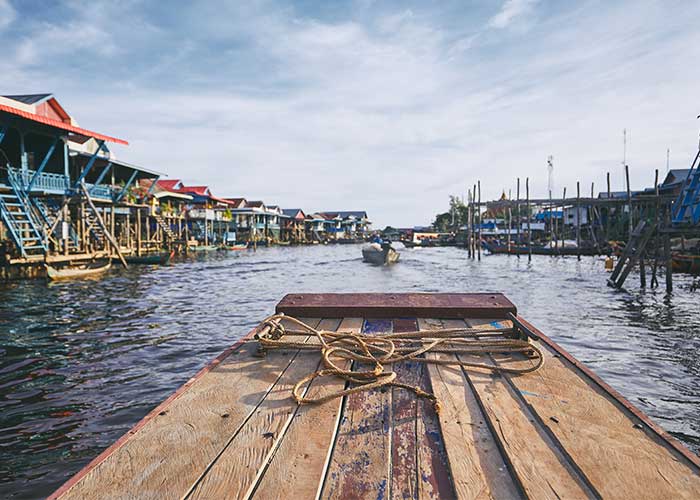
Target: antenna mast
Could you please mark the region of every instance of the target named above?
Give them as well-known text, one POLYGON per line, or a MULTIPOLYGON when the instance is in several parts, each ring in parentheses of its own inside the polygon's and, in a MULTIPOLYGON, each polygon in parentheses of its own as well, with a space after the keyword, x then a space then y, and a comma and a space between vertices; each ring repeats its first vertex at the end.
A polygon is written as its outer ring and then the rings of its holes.
POLYGON ((553 176, 554 172, 553 157, 554 156, 550 155, 547 160, 548 176, 548 189, 550 198, 554 187, 553 184, 553 176))

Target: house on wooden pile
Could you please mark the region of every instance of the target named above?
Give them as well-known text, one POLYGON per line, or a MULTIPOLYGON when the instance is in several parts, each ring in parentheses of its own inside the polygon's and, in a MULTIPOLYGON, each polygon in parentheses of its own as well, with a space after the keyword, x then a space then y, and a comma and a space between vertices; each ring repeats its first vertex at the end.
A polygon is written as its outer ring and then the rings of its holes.
POLYGON ((321 213, 326 219, 332 222, 329 233, 333 235, 335 239, 366 239, 369 235, 371 231, 371 224, 366 211, 328 211, 321 213))
POLYGON ((281 234, 282 240, 297 244, 306 242, 306 237, 305 224, 306 216, 302 209, 296 208, 292 209, 283 209, 281 234))
POLYGON ((108 259, 123 252, 134 252, 143 237, 141 219, 148 216, 148 199, 152 193, 138 190, 139 182, 158 180, 159 173, 115 159, 107 144, 129 144, 123 140, 81 128, 50 93, 0 96, 0 226, 0 276, 4 278, 43 275, 43 263, 75 262, 100 258, 108 259))
POLYGON ((268 237, 273 241, 280 241, 281 231, 281 227, 283 215, 283 211, 279 206, 275 205, 267 205, 268 225, 268 237))
POLYGON ((228 200, 213 195, 208 186, 192 186, 184 185, 179 188, 178 192, 192 196, 192 201, 187 212, 188 228, 193 239, 205 245, 219 243, 227 239, 230 232, 235 231, 233 220, 232 205, 228 200))
POLYGON ((312 242, 323 242, 327 240, 327 237, 325 229, 327 225, 327 221, 325 217, 318 213, 313 213, 315 214, 306 215, 305 222, 305 232, 307 241, 312 242))
POLYGON ((187 212, 189 206, 193 200, 193 196, 178 191, 183 186, 181 180, 166 180, 158 179, 153 187, 151 179, 139 182, 139 188, 143 191, 152 193, 151 200, 149 230, 155 234, 159 231, 163 232, 168 242, 172 243, 173 247, 179 250, 184 250, 184 245, 188 239, 187 212))

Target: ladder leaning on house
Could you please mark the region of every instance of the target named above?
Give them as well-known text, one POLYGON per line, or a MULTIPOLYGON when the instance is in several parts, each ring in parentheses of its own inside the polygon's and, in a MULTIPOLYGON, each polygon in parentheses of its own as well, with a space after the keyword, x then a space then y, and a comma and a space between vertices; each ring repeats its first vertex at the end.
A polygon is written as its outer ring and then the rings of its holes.
POLYGON ((44 255, 47 250, 45 238, 41 229, 42 225, 40 221, 36 220, 29 197, 23 188, 22 183, 8 166, 7 176, 11 189, 11 193, 0 193, 0 214, 8 229, 10 234, 22 257, 29 257, 33 255, 44 255))
POLYGON ((114 249, 118 257, 125 268, 128 267, 127 263, 116 240, 107 228, 88 191, 84 182, 80 182, 80 188, 85 198, 92 213, 91 218, 100 230, 100 234, 103 235, 114 249))
POLYGON ((608 285, 612 287, 618 288, 622 287, 626 279, 644 252, 648 243, 656 231, 657 227, 655 224, 649 224, 646 220, 641 220, 635 228, 629 240, 608 281, 608 285))

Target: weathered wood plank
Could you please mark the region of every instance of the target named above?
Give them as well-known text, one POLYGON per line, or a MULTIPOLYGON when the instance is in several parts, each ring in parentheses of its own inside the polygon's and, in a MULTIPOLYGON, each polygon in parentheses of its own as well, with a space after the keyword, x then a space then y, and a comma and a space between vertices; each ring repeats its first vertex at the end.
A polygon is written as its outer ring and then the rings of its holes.
MULTIPOLYGON (((418 495, 417 446, 417 424, 418 402, 415 394, 401 388, 392 388, 392 412, 391 433, 392 437, 391 498, 402 499, 415 499, 418 495)), ((405 361, 386 368, 395 371, 397 375, 397 381, 414 386, 419 386, 421 382, 420 371, 421 363, 412 361, 405 361)), ((418 330, 416 319, 394 319, 393 324, 393 332, 397 333, 418 330)))
POLYGON ((298 294, 286 295, 277 305, 276 312, 294 316, 339 317, 390 318, 400 317, 445 318, 482 317, 506 317, 508 313, 516 314, 516 307, 503 294, 497 293, 341 293, 298 294))
MULTIPOLYGON (((462 370, 458 367, 427 364, 426 368, 432 389, 441 404, 439 423, 450 468, 455 495, 461 499, 492 498, 516 498, 520 496, 519 490, 510 473, 473 392, 462 370)), ((440 328, 457 328, 466 326, 463 320, 426 320, 420 319, 419 324, 421 330, 428 330, 440 328)), ((445 498, 446 494, 440 483, 431 481, 424 484, 425 498, 445 498)), ((427 353, 425 357, 435 359, 457 359, 453 354, 427 353)), ((435 459, 431 456, 425 460, 426 465, 421 477, 427 477, 434 468, 432 463, 435 459)))
MULTIPOLYGON (((256 357, 257 344, 247 343, 194 383, 155 418, 130 437, 125 443, 62 495, 61 499, 106 498, 176 499, 182 497, 205 469, 265 398, 267 393, 291 362, 293 354, 272 351, 264 358, 256 357)), ((319 320, 306 320, 314 327, 319 320)))
POLYGON ((668 445, 657 437, 646 434, 633 416, 626 412, 596 385, 583 378, 578 370, 560 357, 549 346, 539 343, 545 356, 545 363, 540 370, 527 376, 506 376, 541 423, 558 441, 598 493, 605 498, 700 498, 700 477, 685 464, 675 458, 668 445))
MULTIPOLYGON (((375 499, 388 497, 390 492, 391 432, 391 390, 378 389, 363 391, 347 396, 326 479, 321 496, 323 498, 375 499)), ((392 327, 391 320, 372 320, 366 319, 363 326, 363 332, 368 333, 390 332, 392 327)))
MULTIPOLYGON (((296 356, 277 382, 251 416, 230 440, 220 454, 202 475, 188 498, 197 499, 224 498, 247 498, 251 493, 268 460, 276 446, 282 441, 297 406, 291 396, 291 390, 296 383, 305 376, 317 370, 320 364, 320 355, 316 352, 301 351, 296 356)), ((318 329, 334 331, 341 321, 337 319, 324 319, 318 324, 318 329)), ((311 337, 300 337, 303 342, 311 337)))
MULTIPOLYGON (((262 499, 275 498, 287 499, 300 498, 316 498, 322 486, 339 422, 342 405, 342 398, 317 405, 306 405, 298 407, 285 436, 275 453, 254 492, 254 497, 262 499)), ((313 380, 306 394, 314 399, 345 389, 345 381, 334 377, 313 380)), ((336 331, 349 333, 361 331, 363 320, 359 318, 344 318, 336 331)), ((341 367, 348 367, 351 362, 339 363, 341 367)))
MULTIPOLYGON (((528 408, 515 393, 505 377, 489 371, 480 369, 462 370, 466 375, 484 415, 504 457, 526 495, 533 498, 585 498, 596 496, 560 449, 558 445, 538 423, 528 408)), ((482 362, 490 358, 486 357, 460 355, 459 358, 466 361, 482 362)))

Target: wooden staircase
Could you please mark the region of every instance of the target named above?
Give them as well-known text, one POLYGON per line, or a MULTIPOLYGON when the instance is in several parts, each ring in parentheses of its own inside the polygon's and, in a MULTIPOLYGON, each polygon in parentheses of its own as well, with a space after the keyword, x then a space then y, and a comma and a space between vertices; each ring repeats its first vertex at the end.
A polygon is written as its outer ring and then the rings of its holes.
POLYGON ((158 225, 163 231, 170 240, 173 241, 177 238, 176 237, 170 226, 161 215, 157 214, 153 216, 158 225))
POLYGON ((673 212, 672 221, 674 225, 690 224, 695 225, 700 221, 700 170, 698 162, 700 158, 700 149, 693 162, 685 184, 677 200, 673 206, 673 212))
POLYGON ((621 288, 630 273, 642 255, 645 250, 647 245, 655 233, 657 228, 655 224, 650 224, 643 220, 636 226, 629 241, 624 250, 624 251, 607 282, 610 287, 621 288))
POLYGON ((34 255, 42 255, 46 253, 47 249, 41 223, 37 220, 32 208, 29 198, 22 188, 20 181, 8 167, 8 179, 12 192, 0 194, 0 216, 5 223, 14 242, 22 257, 28 257, 34 255))

